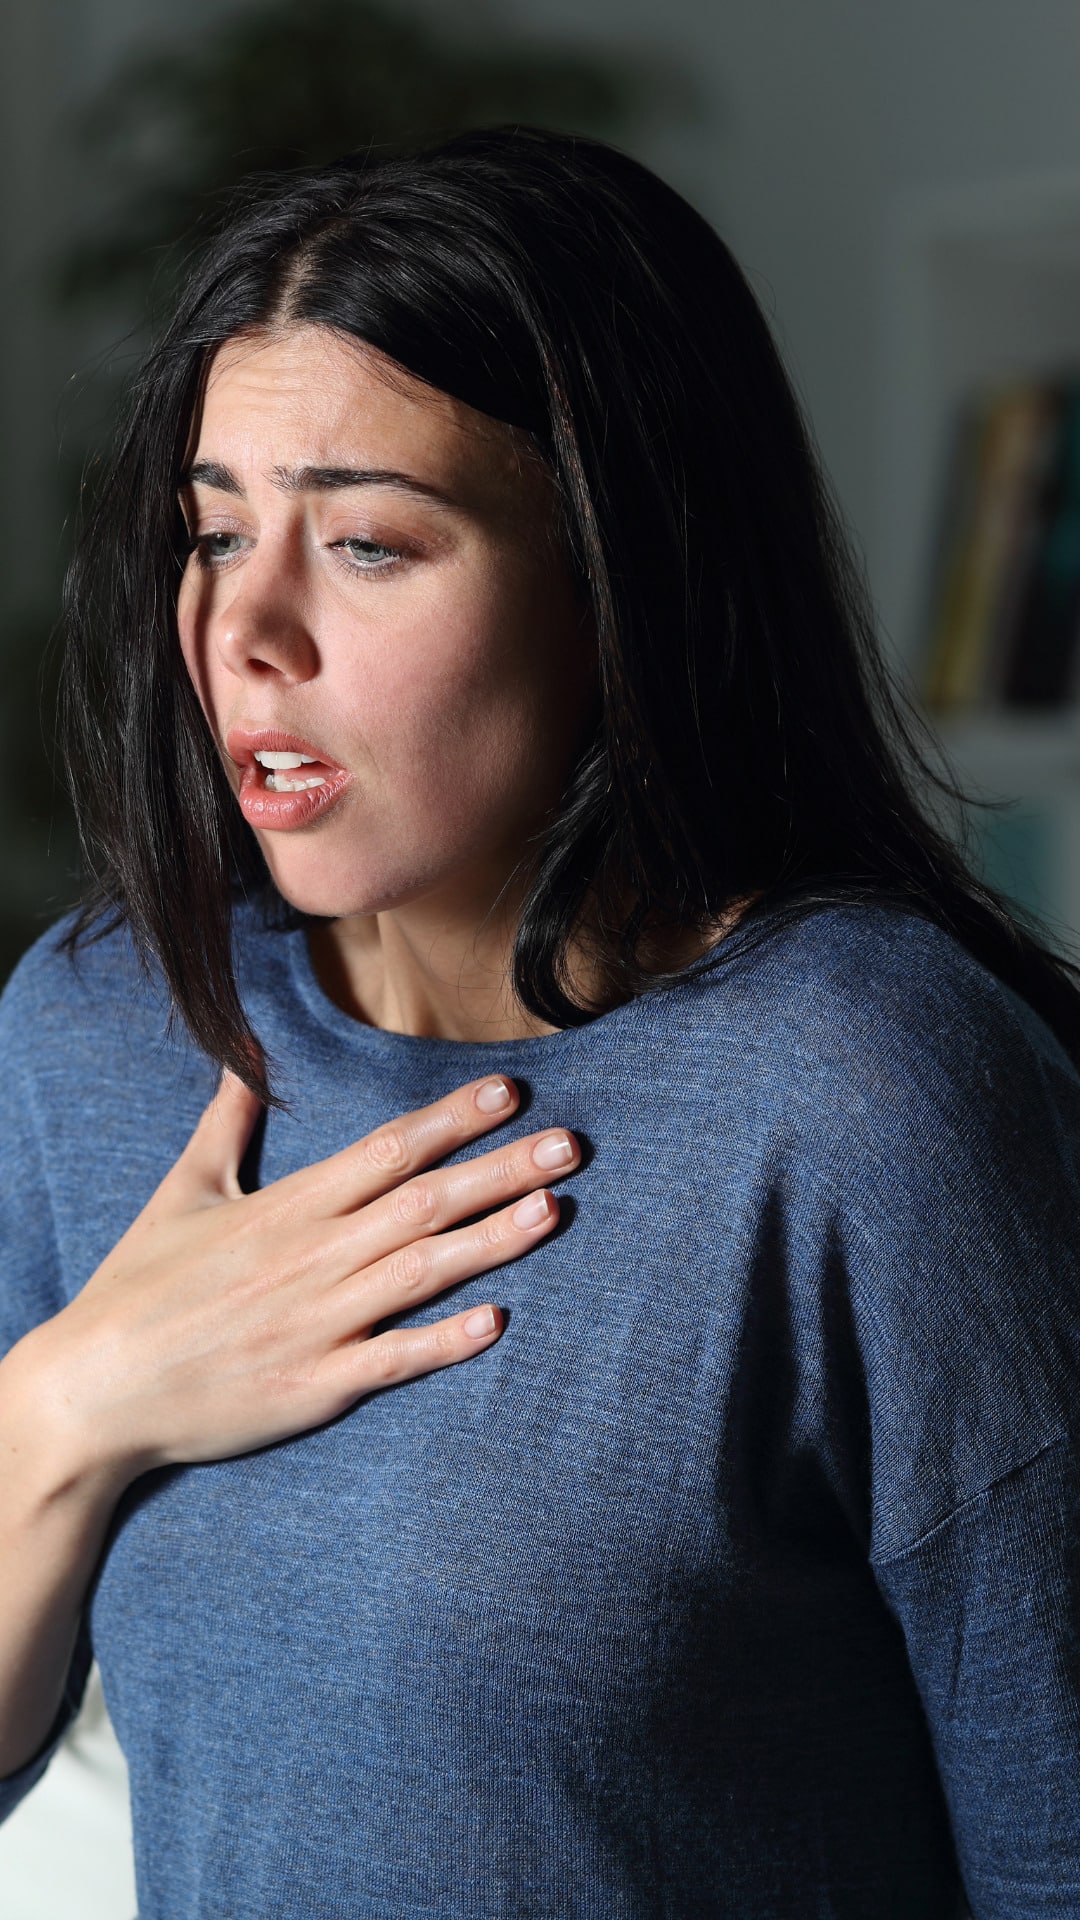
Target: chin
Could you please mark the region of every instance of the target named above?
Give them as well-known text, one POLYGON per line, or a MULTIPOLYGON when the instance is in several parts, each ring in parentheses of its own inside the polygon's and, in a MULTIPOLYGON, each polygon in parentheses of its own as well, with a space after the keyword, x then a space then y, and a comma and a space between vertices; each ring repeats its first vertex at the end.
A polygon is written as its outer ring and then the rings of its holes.
POLYGON ((355 893, 301 885, 284 885, 276 876, 272 876, 278 891, 286 902, 298 912, 318 919, 335 920, 371 915, 381 910, 381 903, 370 904, 366 898, 355 893))
POLYGON ((281 897, 298 912, 326 919, 339 918, 351 913, 368 911, 364 897, 364 889, 357 887, 355 874, 350 882, 330 873, 318 871, 318 862, 303 862, 294 858, 275 857, 275 850, 268 849, 260 835, 261 848, 269 876, 281 897))
POLYGON ((333 920, 374 915, 404 904, 425 890, 425 882, 414 877, 412 883, 357 874, 354 864, 336 872, 327 862, 321 868, 317 857, 306 860, 281 857, 263 844, 262 849, 271 879, 284 900, 297 911, 318 918, 333 920))

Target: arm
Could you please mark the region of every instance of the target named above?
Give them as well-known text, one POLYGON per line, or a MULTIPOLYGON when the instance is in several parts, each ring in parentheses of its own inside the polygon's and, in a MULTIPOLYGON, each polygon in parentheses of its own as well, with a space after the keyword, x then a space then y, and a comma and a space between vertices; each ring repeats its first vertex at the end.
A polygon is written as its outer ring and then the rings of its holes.
POLYGON ((1038 1920, 1080 1912, 1080 1460, 1075 1443, 1059 1440, 970 1500, 915 1544, 875 1567, 878 1582, 901 1627, 924 1706, 951 1817, 961 1871, 974 1920, 1038 1920))
POLYGON ((0 1587, 0 1782, 19 1772, 56 1740, 73 1711, 85 1681, 85 1663, 75 1663, 82 1608, 115 1505, 131 1477, 120 1465, 97 1459, 65 1419, 63 1400, 50 1376, 42 1331, 26 1336, 0 1363, 0 1563, 5 1571, 0 1587), (75 1688, 68 1685, 74 1662, 77 1674, 75 1688))
POLYGON ((961 958, 944 967, 929 948, 883 955, 865 1011, 853 986, 849 1019, 832 1024, 843 1069, 829 1123, 839 1150, 833 1169, 836 1240, 843 1252, 843 1312, 850 1312, 865 1433, 855 1422, 851 1456, 864 1461, 871 1568, 899 1627, 923 1705, 974 1920, 1027 1920, 1080 1911, 1080 1078, 1044 1024, 995 981, 961 958))
POLYGON ((239 1170, 259 1106, 240 1082, 228 1075, 176 1163, 121 1240, 68 1304, 15 1341, 0 1366, 0 1555, 13 1572, 0 1593, 0 1780, 8 1779, 7 1807, 32 1783, 24 1771, 62 1732, 82 1608, 116 1503, 131 1480, 156 1467, 230 1458, 323 1424, 372 1391, 481 1353, 502 1331, 497 1309, 467 1310, 437 1322, 376 1332, 379 1324, 461 1280, 518 1257, 552 1229, 559 1211, 543 1187, 549 1135, 528 1136, 454 1167, 410 1178, 512 1115, 518 1098, 512 1082, 481 1081, 381 1128, 334 1156, 248 1195, 240 1187, 239 1170))

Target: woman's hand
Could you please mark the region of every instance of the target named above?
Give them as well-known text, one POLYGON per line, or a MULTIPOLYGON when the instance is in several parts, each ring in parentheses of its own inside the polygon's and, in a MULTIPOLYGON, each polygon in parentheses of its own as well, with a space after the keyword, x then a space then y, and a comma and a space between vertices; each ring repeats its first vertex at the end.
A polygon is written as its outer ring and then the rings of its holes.
POLYGON ((371 1333, 380 1320, 413 1308, 453 1283, 519 1257, 547 1233, 558 1219, 558 1204, 542 1183, 575 1167, 580 1154, 573 1137, 560 1132, 533 1135, 449 1169, 422 1171, 514 1112, 518 1096, 512 1081, 485 1079, 379 1128, 343 1151, 249 1195, 240 1189, 238 1171, 260 1107, 256 1097, 228 1072, 183 1152, 136 1220, 72 1302, 27 1339, 37 1345, 36 1383, 97 1463, 126 1480, 155 1466, 225 1459, 323 1424, 374 1390, 472 1356, 496 1339, 503 1325, 497 1308, 474 1308, 428 1325, 371 1333), (467 1227, 451 1228, 494 1205, 500 1210, 467 1227))

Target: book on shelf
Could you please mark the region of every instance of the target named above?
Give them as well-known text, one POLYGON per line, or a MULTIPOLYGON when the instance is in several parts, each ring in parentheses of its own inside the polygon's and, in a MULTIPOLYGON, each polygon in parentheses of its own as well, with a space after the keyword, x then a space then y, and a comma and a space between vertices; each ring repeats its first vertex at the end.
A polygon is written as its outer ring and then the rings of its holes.
POLYGON ((1080 373, 1038 379, 1019 379, 971 394, 957 412, 943 490, 931 574, 922 689, 927 706, 940 711, 1006 708, 1060 708, 1080 697, 1080 373))

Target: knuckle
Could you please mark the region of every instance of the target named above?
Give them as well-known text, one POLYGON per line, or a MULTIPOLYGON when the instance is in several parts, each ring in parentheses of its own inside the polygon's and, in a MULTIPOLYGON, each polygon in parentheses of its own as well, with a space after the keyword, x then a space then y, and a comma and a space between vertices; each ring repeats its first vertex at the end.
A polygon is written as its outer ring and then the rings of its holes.
POLYGON ((429 1350, 440 1356, 456 1356, 463 1342, 459 1327, 441 1321, 430 1329, 429 1350))
POLYGON ((528 1166, 528 1159, 515 1150, 495 1156, 491 1164, 492 1184, 498 1187, 509 1189, 518 1187, 528 1166))
POLYGON ((376 1170, 382 1172, 402 1170, 408 1164, 408 1153, 405 1141, 399 1130, 391 1126, 379 1128, 364 1139, 363 1146, 366 1159, 376 1170))
POLYGON ((406 1294, 418 1291, 427 1279, 430 1269, 430 1262, 426 1253, 420 1245, 414 1243, 399 1249, 389 1256, 385 1275, 394 1290, 406 1294))
POLYGON ((482 1223, 477 1229, 474 1244, 475 1250, 481 1254, 501 1252, 505 1247, 507 1236, 507 1221, 496 1217, 482 1223))
POLYGON ((432 1223, 436 1213, 436 1197, 433 1187, 427 1181, 413 1181, 395 1190, 390 1208, 395 1219, 402 1223, 410 1225, 432 1223))
POLYGON ((403 1373, 401 1345, 399 1341, 389 1336, 382 1336, 366 1344, 367 1369, 374 1374, 377 1385, 388 1385, 397 1380, 403 1373))

